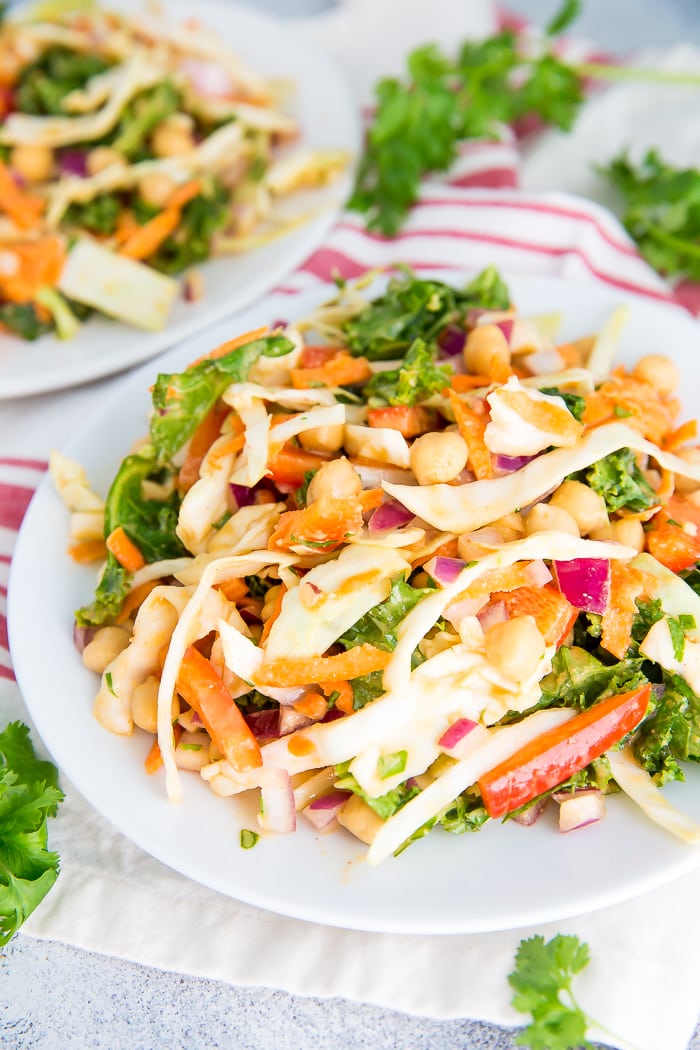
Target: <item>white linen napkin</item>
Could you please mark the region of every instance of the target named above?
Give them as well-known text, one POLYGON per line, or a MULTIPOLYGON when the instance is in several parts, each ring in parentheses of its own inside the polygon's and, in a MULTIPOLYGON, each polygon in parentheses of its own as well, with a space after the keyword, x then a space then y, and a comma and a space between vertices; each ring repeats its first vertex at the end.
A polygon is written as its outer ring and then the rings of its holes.
MULTIPOLYGON (((23 932, 174 971, 215 978, 237 985, 277 987, 297 994, 351 999, 436 1018, 467 1017, 511 1025, 524 1022, 511 1007, 508 980, 518 942, 533 933, 573 932, 590 944, 592 964, 577 979, 579 1002, 609 1031, 594 1032, 604 1042, 637 1050, 686 1050, 700 1007, 700 909, 696 905, 698 876, 688 876, 633 901, 537 929, 455 937, 395 936, 344 931, 280 917, 226 898, 187 880, 155 861, 116 832, 63 781, 67 796, 57 819, 51 823, 51 846, 61 854, 63 872, 51 893, 27 922, 23 932)), ((358 215, 344 214, 321 248, 283 284, 294 316, 293 294, 329 278, 336 268, 348 277, 369 267, 403 260, 415 266, 479 269, 492 261, 504 271, 565 276, 571 282, 602 281, 620 289, 666 300, 671 297, 666 285, 637 258, 625 234, 607 211, 561 193, 523 194, 516 189, 536 159, 537 147, 523 160, 514 141, 466 148, 447 180, 430 180, 402 234, 394 243, 367 234, 358 215)), ((455 41, 493 27, 491 4, 470 0, 469 4, 352 0, 312 24, 316 36, 336 48, 339 61, 348 61, 360 97, 366 102, 367 69, 372 75, 389 68, 383 65, 383 46, 391 29, 392 56, 424 40, 439 5, 443 40, 455 41), (382 54, 382 70, 361 56, 382 54)), ((0 415, 0 591, 6 584, 9 559, 22 510, 51 447, 60 447, 79 419, 98 408, 100 392, 111 382, 3 406, 0 415)), ((11 718, 29 719, 13 679, 7 649, 4 599, 0 593, 0 726, 11 718)), ((551 182, 538 189, 570 188, 558 180, 556 163, 550 159, 551 182)), ((557 148, 550 136, 541 148, 557 148)))

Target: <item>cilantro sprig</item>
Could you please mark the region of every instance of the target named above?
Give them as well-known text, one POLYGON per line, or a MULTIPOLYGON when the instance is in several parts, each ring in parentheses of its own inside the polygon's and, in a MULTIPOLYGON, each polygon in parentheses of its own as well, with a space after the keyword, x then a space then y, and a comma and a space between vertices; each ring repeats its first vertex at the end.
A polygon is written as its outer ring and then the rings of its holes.
POLYGON ((515 967, 508 979, 515 992, 511 1003, 517 1011, 531 1014, 532 1020, 516 1038, 516 1043, 537 1050, 572 1050, 579 1047, 591 1050, 592 1045, 586 1038, 586 1031, 592 1021, 579 1005, 572 990, 573 978, 587 966, 590 958, 588 946, 576 936, 559 934, 546 942, 540 934, 521 941, 516 954, 515 967))
POLYGON ((52 887, 58 875, 59 861, 57 854, 47 849, 47 818, 55 815, 63 794, 58 785, 58 772, 52 763, 38 759, 34 751, 27 726, 19 722, 12 722, 0 734, 0 945, 6 944, 52 887))

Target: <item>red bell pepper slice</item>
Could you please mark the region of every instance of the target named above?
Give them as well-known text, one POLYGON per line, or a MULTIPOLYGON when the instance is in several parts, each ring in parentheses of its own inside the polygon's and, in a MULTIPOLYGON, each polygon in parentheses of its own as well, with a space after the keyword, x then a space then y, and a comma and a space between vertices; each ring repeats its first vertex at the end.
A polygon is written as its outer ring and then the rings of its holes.
POLYGON ((604 699, 560 726, 538 736, 510 757, 480 778, 478 784, 488 815, 493 818, 501 817, 526 804, 541 794, 561 783, 599 757, 638 725, 646 713, 651 689, 651 685, 647 684, 634 690, 604 699))
POLYGON ((255 769, 262 765, 260 746, 225 684, 209 660, 191 645, 186 651, 177 677, 176 690, 183 698, 200 716, 212 740, 234 768, 240 771, 255 769))

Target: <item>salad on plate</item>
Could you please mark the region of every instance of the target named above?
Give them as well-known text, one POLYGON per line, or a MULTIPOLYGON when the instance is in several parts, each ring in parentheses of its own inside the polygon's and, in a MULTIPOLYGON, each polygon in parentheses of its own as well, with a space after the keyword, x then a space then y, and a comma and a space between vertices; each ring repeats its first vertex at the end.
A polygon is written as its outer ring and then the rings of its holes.
POLYGON ((226 44, 212 27, 202 26, 195 17, 181 24, 157 12, 130 14, 70 3, 40 7, 2 22, 0 34, 0 321, 4 330, 29 341, 49 332, 65 339, 75 335, 82 320, 95 311, 148 331, 162 330, 177 296, 197 301, 207 290, 197 266, 211 257, 244 252, 294 227, 309 217, 279 207, 294 191, 326 184, 347 167, 348 155, 341 150, 299 148, 300 127, 294 113, 294 85, 262 76, 226 44))
POLYGON ((700 759, 700 461, 695 420, 681 420, 676 365, 661 353, 646 354, 631 371, 613 362, 626 308, 615 311, 599 331, 562 343, 557 314, 529 317, 491 267, 460 288, 401 269, 376 293, 371 274, 349 285, 339 281, 335 296, 307 316, 236 336, 178 373, 158 375, 148 433, 124 458, 103 502, 79 464, 52 453, 51 474, 70 512, 71 557, 101 564, 94 598, 76 613, 74 638, 86 666, 99 675, 93 714, 113 734, 152 736, 144 774, 162 778, 169 798, 179 800, 187 775, 200 777, 223 799, 251 792, 259 798, 257 827, 241 830, 241 846, 254 846, 261 832, 291 833, 302 818, 320 832, 342 828, 367 844, 367 862, 377 865, 436 827, 463 833, 502 818, 532 825, 547 807, 557 809, 562 833, 600 821, 622 790, 654 821, 689 844, 700 844, 700 827, 666 800, 663 783, 683 779, 683 763, 700 759))

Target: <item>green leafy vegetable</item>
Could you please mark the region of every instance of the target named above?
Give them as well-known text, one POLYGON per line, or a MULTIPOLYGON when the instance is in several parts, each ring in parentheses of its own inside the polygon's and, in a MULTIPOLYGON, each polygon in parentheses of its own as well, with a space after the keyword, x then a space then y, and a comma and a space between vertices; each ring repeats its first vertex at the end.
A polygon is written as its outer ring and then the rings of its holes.
POLYGON ((576 936, 558 934, 547 942, 539 935, 522 940, 516 953, 515 968, 508 979, 515 992, 511 1003, 518 1012, 531 1014, 532 1020, 516 1038, 518 1044, 530 1047, 534 1050, 571 1050, 576 1047, 592 1050, 592 1045, 586 1038, 586 1031, 592 1020, 579 1006, 572 989, 573 978, 587 966, 590 958, 588 946, 576 936))
POLYGON ((585 398, 567 391, 563 391, 556 387, 545 387, 541 389, 541 393, 561 398, 569 410, 576 420, 580 421, 582 420, 586 405, 585 398))
POLYGON ((552 670, 541 682, 542 696, 538 707, 559 706, 585 709, 603 698, 631 690, 647 681, 642 669, 644 661, 641 657, 628 658, 608 665, 583 648, 575 645, 570 647, 563 646, 558 649, 552 660, 552 670))
POLYGON ((152 87, 139 93, 124 107, 118 124, 109 138, 110 146, 131 160, 142 160, 151 157, 152 153, 146 146, 146 141, 152 130, 181 107, 183 97, 171 81, 166 80, 152 87))
POLYGON ((408 268, 391 280, 384 294, 376 298, 358 314, 347 321, 343 328, 348 347, 353 354, 365 356, 371 360, 386 360, 403 357, 418 338, 428 345, 433 344, 447 324, 459 321, 470 308, 505 309, 510 305, 509 290, 494 267, 488 267, 461 291, 441 282, 417 278, 408 268))
POLYGON ((119 217, 123 210, 122 204, 118 196, 112 193, 104 193, 85 203, 72 203, 67 210, 64 219, 65 225, 78 227, 106 236, 110 236, 115 232, 119 217))
POLYGON ((623 223, 636 242, 644 258, 658 271, 669 276, 686 276, 694 280, 700 280, 700 168, 678 169, 666 164, 656 150, 650 150, 636 167, 624 153, 612 161, 608 167, 600 169, 620 193, 624 202, 623 223))
POLYGON ((405 769, 408 756, 407 750, 401 750, 393 753, 380 756, 377 763, 377 774, 380 779, 387 779, 392 776, 402 773, 405 769))
MULTIPOLYGON (((186 552, 175 532, 180 502, 180 495, 175 491, 164 500, 145 499, 142 490, 144 481, 157 478, 161 469, 156 460, 154 450, 149 446, 143 450, 124 459, 112 483, 105 505, 105 538, 118 526, 123 527, 127 535, 138 547, 147 563, 167 558, 183 556, 186 552)), ((106 565, 97 587, 93 603, 75 612, 78 625, 99 625, 111 620, 117 615, 130 588, 131 574, 108 552, 106 565)))
MULTIPOLYGON (((541 55, 524 52, 514 31, 507 29, 481 42, 465 41, 455 61, 443 55, 434 44, 422 47, 409 54, 406 79, 386 78, 377 83, 375 113, 350 206, 366 214, 368 226, 390 236, 398 231, 410 206, 416 201, 421 177, 427 173, 447 170, 456 157, 459 142, 469 138, 498 137, 499 126, 533 116, 567 130, 572 124, 583 98, 581 78, 575 68, 558 59, 548 44, 541 55)), ((578 8, 569 2, 549 25, 552 34, 568 24, 578 8)))
POLYGON ((177 228, 147 260, 149 265, 166 274, 177 275, 190 267, 209 258, 212 251, 211 242, 215 233, 224 228, 229 218, 230 195, 221 184, 211 179, 203 191, 185 205, 177 228))
POLYGON ((35 306, 31 303, 15 303, 7 302, 0 304, 0 323, 25 340, 32 341, 53 330, 53 322, 40 320, 37 314, 35 306))
POLYGON ((336 765, 337 780, 334 785, 340 790, 349 790, 360 797, 382 820, 386 820, 395 813, 412 798, 418 794, 420 790, 416 784, 403 783, 384 795, 374 798, 367 795, 357 782, 352 774, 348 772, 349 762, 336 765))
POLYGON ((412 405, 425 400, 449 385, 452 370, 448 365, 435 365, 436 350, 428 347, 422 339, 417 339, 408 350, 400 368, 376 373, 363 388, 363 395, 372 406, 386 404, 393 405, 412 405))
POLYGON ((72 50, 59 44, 48 48, 35 60, 22 68, 13 95, 15 108, 21 112, 34 115, 64 115, 63 100, 70 92, 82 88, 90 78, 105 71, 111 64, 102 57, 93 53, 72 50))
POLYGON ((585 470, 576 473, 570 476, 588 485, 602 496, 609 514, 624 508, 635 513, 655 505, 657 501, 656 494, 647 481, 637 463, 635 454, 630 448, 624 448, 596 462, 585 470))
POLYGON ((261 356, 270 357, 284 356, 294 348, 292 342, 283 336, 268 336, 244 345, 218 358, 208 358, 180 373, 170 374, 159 374, 152 395, 154 410, 150 430, 151 440, 161 462, 168 461, 186 442, 226 388, 232 383, 244 381, 251 367, 261 356))
POLYGON ((37 758, 30 740, 28 727, 19 722, 12 722, 0 734, 0 945, 6 944, 52 887, 58 875, 59 861, 57 854, 47 849, 48 834, 47 818, 55 815, 63 794, 58 785, 58 773, 52 763, 37 758))
POLYGON ((660 786, 669 780, 684 780, 684 775, 679 761, 700 761, 700 699, 681 676, 663 672, 663 687, 655 700, 653 713, 642 723, 633 743, 634 754, 660 786))

